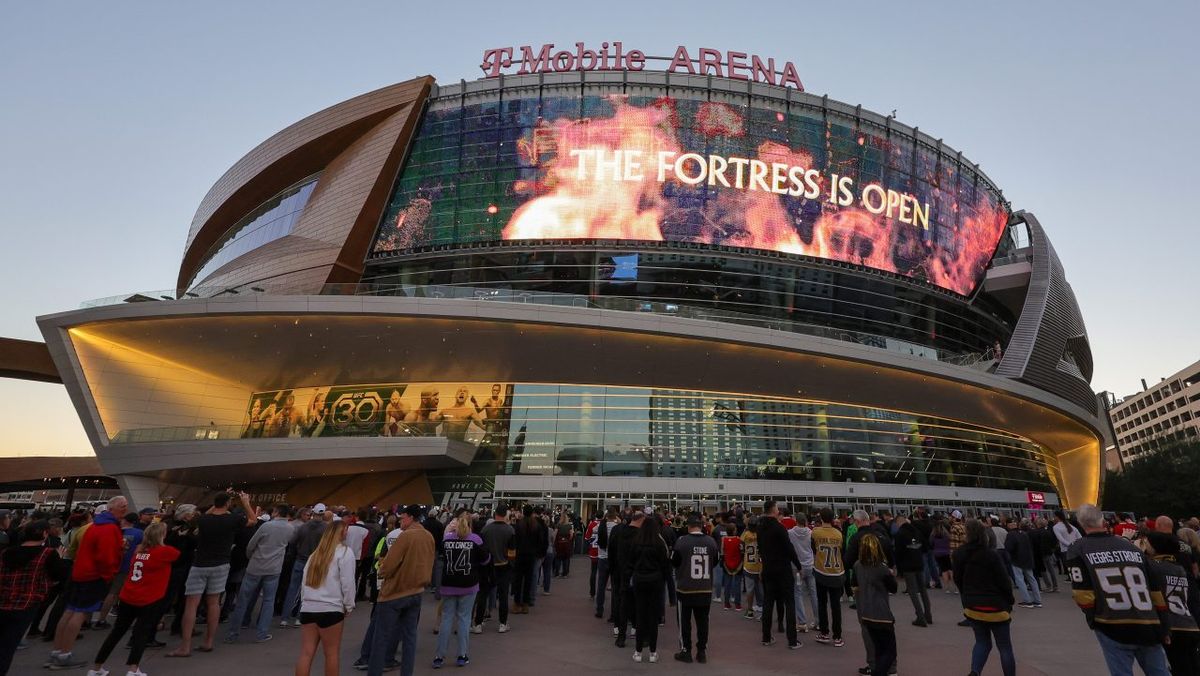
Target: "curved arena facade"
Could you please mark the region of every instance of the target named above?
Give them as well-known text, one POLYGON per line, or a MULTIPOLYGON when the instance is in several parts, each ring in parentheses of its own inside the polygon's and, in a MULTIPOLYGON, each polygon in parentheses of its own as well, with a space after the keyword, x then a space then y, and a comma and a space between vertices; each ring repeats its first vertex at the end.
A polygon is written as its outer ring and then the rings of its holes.
POLYGON ((1030 212, 1013 209, 996 185, 959 151, 892 118, 793 89, 719 77, 647 72, 581 72, 497 77, 442 86, 427 76, 368 93, 312 115, 273 136, 233 165, 204 197, 191 224, 175 288, 106 299, 38 321, 103 467, 140 501, 164 499, 180 485, 213 489, 233 483, 293 501, 466 503, 499 499, 572 504, 581 509, 644 501, 702 508, 769 499, 843 507, 973 507, 1010 510, 1098 501, 1102 434, 1086 330, 1065 273, 1043 227, 1030 212))

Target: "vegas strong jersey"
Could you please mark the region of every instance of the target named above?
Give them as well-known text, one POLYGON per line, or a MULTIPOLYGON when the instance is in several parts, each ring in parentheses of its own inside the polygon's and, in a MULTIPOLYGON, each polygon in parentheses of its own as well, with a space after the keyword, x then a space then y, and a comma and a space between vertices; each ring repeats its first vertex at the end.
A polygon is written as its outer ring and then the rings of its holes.
POLYGON ((1149 562, 1151 572, 1159 577, 1162 584, 1163 594, 1168 606, 1168 621, 1172 632, 1200 632, 1195 615, 1197 607, 1196 584, 1188 578, 1183 567, 1179 565, 1172 556, 1157 557, 1149 562))
POLYGON ((1101 533, 1091 533, 1073 543, 1067 551, 1067 567, 1072 585, 1074 599, 1086 616, 1090 627, 1120 643, 1139 645, 1154 645, 1161 642, 1167 631, 1167 608, 1160 576, 1152 574, 1143 553, 1132 543, 1122 538, 1101 533))
POLYGON ((843 537, 842 532, 831 526, 823 525, 813 530, 811 538, 814 555, 814 564, 813 568, 819 582, 829 585, 837 586, 842 584, 843 575, 845 571, 843 555, 843 537))
POLYGON ((714 539, 701 533, 688 533, 678 538, 673 549, 675 554, 673 558, 677 563, 675 573, 677 594, 690 596, 697 595, 710 596, 713 590, 713 567, 718 564, 718 549, 714 539))

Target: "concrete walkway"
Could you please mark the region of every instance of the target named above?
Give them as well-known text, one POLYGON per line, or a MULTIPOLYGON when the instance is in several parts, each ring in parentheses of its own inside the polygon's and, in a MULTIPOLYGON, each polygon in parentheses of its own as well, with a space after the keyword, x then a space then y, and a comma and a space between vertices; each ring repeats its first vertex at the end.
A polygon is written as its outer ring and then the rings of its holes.
MULTIPOLYGON (((588 559, 577 556, 571 578, 553 580, 550 596, 539 596, 531 614, 510 617, 512 632, 497 635, 495 621, 487 623, 484 635, 471 635, 471 672, 482 674, 624 673, 639 672, 741 676, 747 674, 854 674, 865 662, 861 634, 854 612, 843 603, 846 646, 840 649, 814 642, 815 633, 801 634, 804 648, 790 652, 783 637, 772 647, 760 646, 760 625, 713 604, 708 665, 682 665, 670 657, 678 648, 676 623, 672 612, 660 631, 659 664, 632 662, 632 639, 627 649, 614 648, 611 628, 604 620, 595 618, 587 594, 588 559)), ((1064 584, 1062 593, 1045 595, 1045 609, 1015 609, 1012 631, 1020 675, 1095 676, 1106 673, 1097 644, 1064 584)), ((912 606, 906 595, 892 596, 892 608, 898 620, 899 673, 911 676, 967 675, 974 634, 955 624, 961 617, 958 597, 935 591, 931 593, 935 624, 929 628, 912 627, 912 606)), ((241 645, 217 644, 213 654, 194 653, 189 659, 167 659, 163 653, 172 648, 148 651, 141 668, 151 676, 272 676, 293 673, 300 630, 274 628, 274 640, 264 644, 253 644, 253 631, 244 631, 241 645)), ((349 617, 343 639, 341 673, 359 673, 350 668, 369 620, 370 606, 364 603, 349 617)), ((430 674, 436 638, 433 632, 436 604, 429 595, 421 617, 416 674, 430 674)), ((15 676, 49 673, 41 668, 49 645, 36 640, 31 647, 18 653, 11 672, 15 676)), ((93 657, 105 634, 89 630, 75 648, 78 655, 93 657)), ((125 649, 117 649, 107 665, 114 676, 124 676, 125 649)), ((1000 674, 998 657, 994 651, 984 674, 1000 674)), ((312 674, 322 673, 319 653, 312 674)), ((451 662, 447 668, 459 674, 451 662)))

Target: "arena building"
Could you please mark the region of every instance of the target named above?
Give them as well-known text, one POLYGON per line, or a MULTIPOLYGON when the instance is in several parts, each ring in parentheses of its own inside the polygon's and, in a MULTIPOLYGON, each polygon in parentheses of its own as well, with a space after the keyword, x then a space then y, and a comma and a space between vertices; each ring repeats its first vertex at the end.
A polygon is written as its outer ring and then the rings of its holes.
POLYGON ((298 503, 319 500, 355 505, 416 501, 464 503, 497 499, 569 504, 586 511, 610 504, 646 502, 711 509, 733 500, 898 508, 919 505, 1012 510, 1098 501, 1102 436, 1087 334, 1072 291, 1046 232, 1030 212, 1012 209, 996 185, 958 150, 893 118, 771 82, 755 56, 756 78, 626 68, 504 75, 497 66, 481 80, 441 84, 425 76, 365 94, 306 117, 252 149, 218 180, 196 210, 174 288, 90 302, 81 309, 38 318, 46 343, 105 471, 142 505, 187 487, 214 489, 232 484, 298 503))

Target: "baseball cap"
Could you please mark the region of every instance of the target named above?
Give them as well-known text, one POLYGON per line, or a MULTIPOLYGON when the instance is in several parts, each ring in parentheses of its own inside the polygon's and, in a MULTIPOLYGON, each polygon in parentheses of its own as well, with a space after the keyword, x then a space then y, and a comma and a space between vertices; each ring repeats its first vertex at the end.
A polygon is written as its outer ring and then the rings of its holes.
POLYGON ((156 509, 148 507, 144 508, 137 513, 140 515, 154 515, 160 512, 156 509))
POLYGON ((951 516, 956 519, 961 519, 962 517, 962 513, 961 511, 956 509, 952 511, 951 516))
POLYGON ((314 505, 312 509, 313 513, 318 514, 323 514, 327 509, 325 504, 319 502, 314 505))

